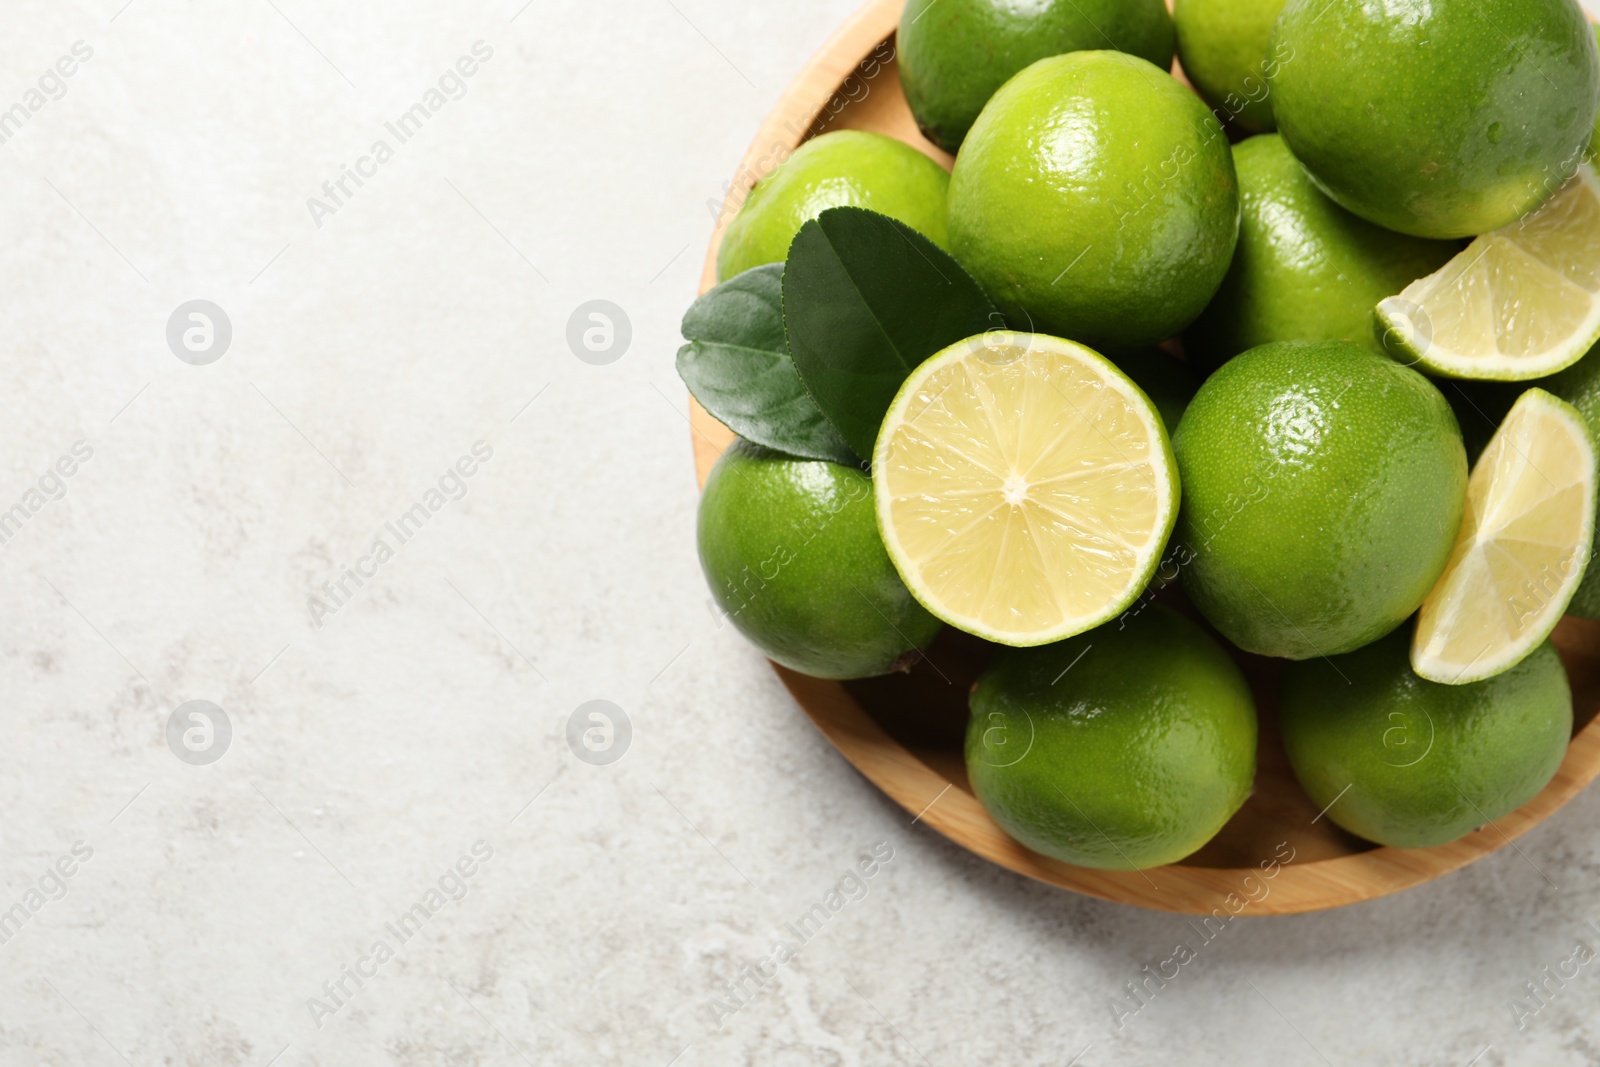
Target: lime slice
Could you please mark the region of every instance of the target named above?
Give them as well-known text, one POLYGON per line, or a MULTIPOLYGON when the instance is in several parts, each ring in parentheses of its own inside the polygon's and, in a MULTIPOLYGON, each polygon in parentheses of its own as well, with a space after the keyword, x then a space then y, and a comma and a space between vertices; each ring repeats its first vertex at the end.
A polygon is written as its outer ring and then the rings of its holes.
POLYGON ((1423 678, 1446 684, 1473 683, 1510 669, 1536 649, 1558 622, 1583 576, 1590 553, 1595 513, 1597 473, 1595 445, 1577 410, 1543 390, 1534 387, 1519 398, 1474 467, 1469 480, 1467 507, 1457 541, 1445 571, 1422 605, 1410 655, 1414 671, 1423 678))
POLYGON ((1043 335, 994 331, 955 344, 921 364, 903 384, 886 414, 872 460, 878 523, 891 558, 911 592, 930 612, 952 625, 996 643, 1028 647, 1062 640, 1105 622, 1127 608, 1147 585, 1176 521, 1179 487, 1176 463, 1159 415, 1145 394, 1104 357, 1076 343, 1043 335))
POLYGON ((1479 237, 1442 268, 1376 305, 1386 345, 1397 355, 1439 375, 1460 378, 1523 381, 1555 373, 1580 359, 1600 337, 1600 183, 1587 163, 1569 183, 1537 211, 1512 224, 1479 237))

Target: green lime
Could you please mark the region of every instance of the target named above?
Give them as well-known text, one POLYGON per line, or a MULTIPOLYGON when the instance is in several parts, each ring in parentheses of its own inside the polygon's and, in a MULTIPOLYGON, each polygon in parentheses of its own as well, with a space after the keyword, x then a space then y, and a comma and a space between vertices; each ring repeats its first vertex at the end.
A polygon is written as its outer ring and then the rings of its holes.
POLYGON ((1211 106, 1242 129, 1252 132, 1270 131, 1275 127, 1267 80, 1278 64, 1268 53, 1271 29, 1286 0, 1175 0, 1173 12, 1182 71, 1211 106))
POLYGON ((1146 61, 1117 51, 1074 52, 1038 61, 1006 83, 983 110, 956 159, 948 198, 951 249, 1018 327, 1067 337, 1090 345, 1123 348, 1148 345, 1177 333, 1204 309, 1228 268, 1238 233, 1238 198, 1232 158, 1219 123, 1192 92, 1146 61))
POLYGON ((1271 341, 1355 340, 1383 353, 1374 328, 1373 309, 1379 302, 1443 266, 1463 246, 1458 242, 1442 242, 1401 235, 1374 225, 1344 210, 1319 191, 1279 135, 1262 135, 1233 146, 1242 209, 1239 244, 1221 288, 1203 314, 1184 335, 1186 350, 1196 364, 1209 370, 1237 353, 1271 341))
POLYGON ((1108 360, 1084 346, 1050 336, 993 330, 963 340, 922 362, 902 384, 882 422, 871 462, 879 523, 890 557, 918 600, 950 625, 994 643, 1031 648, 1075 636, 1127 612, 1156 574, 1176 520, 1181 495, 1168 434, 1151 400, 1108 360))
POLYGON ((901 141, 877 133, 843 130, 827 133, 806 142, 750 191, 725 233, 718 258, 719 280, 725 280, 754 267, 785 260, 792 240, 805 223, 831 207, 852 206, 870 209, 897 219, 926 236, 940 247, 947 247, 946 202, 949 174, 929 157, 901 141))
POLYGON ((701 564, 717 604, 739 631, 776 662, 802 673, 825 678, 870 677, 909 666, 917 649, 928 646, 941 624, 911 597, 889 559, 878 534, 871 481, 858 469, 825 462, 793 459, 741 441, 728 448, 708 478, 699 506, 698 539, 701 564))
MULTIPOLYGON (((1600 354, 1599 344, 1580 361, 1562 372, 1541 381, 1521 384, 1537 385, 1576 408, 1591 433, 1600 439, 1600 354)), ((1589 565, 1581 582, 1567 609, 1567 613, 1585 618, 1600 619, 1600 566, 1594 563, 1595 556, 1591 555, 1589 565)), ((1594 551, 1600 554, 1600 523, 1598 523, 1594 551)))
POLYGON ((1155 406, 1169 435, 1178 426, 1183 414, 1199 387, 1201 378, 1188 364, 1161 348, 1147 348, 1118 353, 1110 358, 1121 371, 1140 388, 1155 406))
POLYGON ((985 104, 1009 78, 1041 58, 1079 50, 1114 49, 1142 57, 1164 70, 1171 67, 1174 51, 1174 29, 1163 0, 1037 0, 1023 5, 1010 0, 909 0, 903 11, 898 36, 900 72, 905 95, 920 128, 931 141, 954 154, 985 104))
POLYGON ((1279 709, 1283 742, 1295 774, 1311 800, 1336 824, 1370 841, 1396 847, 1427 847, 1446 843, 1511 812, 1533 798, 1552 777, 1564 757, 1573 722, 1570 688, 1561 660, 1548 640, 1513 668, 1490 679, 1465 685, 1443 685, 1418 678, 1409 664, 1409 634, 1402 630, 1349 655, 1288 665, 1282 676, 1279 709))
POLYGON ((1181 860, 1209 841, 1242 805, 1252 789, 1258 724, 1249 686, 1227 652, 1197 625, 1163 605, 1151 604, 1139 613, 1057 644, 1002 652, 972 688, 964 757, 974 793, 996 822, 1022 844, 1045 855, 1079 866, 1118 869, 1148 868, 1181 860))
POLYGON ((1349 341, 1265 344, 1228 361, 1202 385, 1173 438, 1184 494, 1174 542, 1189 597, 1224 636, 1246 651, 1298 659, 1349 652, 1397 628, 1424 600, 1448 561, 1464 511, 1468 471, 1461 435, 1447 401, 1424 376, 1349 341))
POLYGON ((1511 223, 1546 201, 1575 172, 1595 127, 1600 100, 1600 54, 1579 3, 1566 0, 1430 0, 1426 3, 1377 3, 1370 0, 1288 0, 1274 28, 1270 49, 1280 59, 1271 79, 1274 114, 1286 142, 1324 190, 1344 207, 1379 225, 1416 236, 1450 238, 1482 234, 1511 223))

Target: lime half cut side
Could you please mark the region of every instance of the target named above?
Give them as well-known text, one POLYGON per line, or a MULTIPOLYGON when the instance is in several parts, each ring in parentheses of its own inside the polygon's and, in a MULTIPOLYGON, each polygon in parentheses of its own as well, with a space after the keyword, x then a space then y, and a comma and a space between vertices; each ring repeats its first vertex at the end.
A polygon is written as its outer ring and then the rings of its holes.
POLYGON ((1447 568, 1421 607, 1411 653, 1413 670, 1424 679, 1447 684, 1466 684, 1492 677, 1515 666, 1539 646, 1558 622, 1584 574, 1591 548, 1596 501, 1596 451, 1587 427, 1574 407, 1535 387, 1519 398, 1471 472, 1465 516, 1447 568))
POLYGON ((879 525, 888 552, 911 592, 931 613, 958 628, 999 644, 1029 647, 1061 640, 1102 624, 1126 609, 1148 584, 1175 523, 1179 498, 1178 471, 1166 433, 1152 401, 1107 359, 1077 343, 1044 335, 993 331, 955 344, 921 364, 904 383, 887 412, 874 452, 873 479, 879 525))
POLYGON ((1397 357, 1436 374, 1455 378, 1523 381, 1555 373, 1580 359, 1600 337, 1600 181, 1587 163, 1549 202, 1517 222, 1480 236, 1442 268, 1379 303, 1376 311, 1386 347, 1397 357))

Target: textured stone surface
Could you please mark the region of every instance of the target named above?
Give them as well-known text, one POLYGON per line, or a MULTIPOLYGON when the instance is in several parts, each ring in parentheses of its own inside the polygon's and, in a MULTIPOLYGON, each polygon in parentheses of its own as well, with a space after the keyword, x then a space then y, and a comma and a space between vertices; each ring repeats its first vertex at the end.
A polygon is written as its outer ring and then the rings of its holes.
POLYGON ((1519 1032, 1508 1004, 1600 917, 1600 794, 1592 790, 1518 844, 1440 883, 1363 907, 1301 919, 1239 919, 1118 1029, 1111 998, 1195 931, 1187 922, 1036 887, 954 849, 875 793, 811 728, 758 656, 708 613, 691 541, 695 492, 674 349, 723 182, 779 92, 853 4, 673 0, 366 3, 15 0, 0 38, 0 109, 20 100, 80 40, 94 53, 0 150, 0 508, 10 507, 80 440, 93 452, 0 548, 0 683, 6 742, 0 767, 0 907, 40 905, 0 947, 0 1065, 719 1064, 1468 1064, 1574 1064, 1600 1059, 1600 968, 1585 967, 1519 1032), (349 600, 314 626, 308 603, 480 440, 493 454, 349 600), (233 324, 231 348, 207 367, 179 362, 164 337, 172 310, 196 297, 220 304, 233 324), (632 320, 632 347, 608 366, 580 362, 564 340, 570 314, 592 298, 616 302, 632 320), (234 731, 224 758, 198 767, 177 759, 164 737, 173 709, 198 698, 223 707, 234 731), (624 708, 634 731, 626 756, 607 766, 578 760, 566 742, 569 715, 593 698, 624 708), (732 1013, 727 984, 841 884, 848 902, 732 1013), (385 130, 481 39, 493 53, 404 145, 385 130), (395 154, 318 225, 305 202, 382 137, 395 154), (457 893, 404 942, 387 928, 438 886, 457 893), (337 998, 323 989, 357 964, 373 975, 337 998), (857 857, 879 845, 893 857, 856 882, 857 857))

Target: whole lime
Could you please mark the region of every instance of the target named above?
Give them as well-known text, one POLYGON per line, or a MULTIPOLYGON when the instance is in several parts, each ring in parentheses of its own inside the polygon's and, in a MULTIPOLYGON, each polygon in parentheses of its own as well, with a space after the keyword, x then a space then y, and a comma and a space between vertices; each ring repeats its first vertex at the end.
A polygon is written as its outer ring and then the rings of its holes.
POLYGON ((1257 721, 1250 689, 1226 651, 1197 625, 1163 605, 1151 604, 1138 614, 1051 646, 1003 651, 973 687, 965 746, 966 769, 977 798, 1006 832, 1034 851, 1078 866, 1118 869, 1146 868, 1178 861, 1213 838, 1249 796, 1255 772, 1257 721))
POLYGON ((1205 311, 1184 335, 1186 352, 1196 364, 1209 370, 1242 351, 1273 341, 1354 340, 1383 353, 1374 328, 1374 308, 1379 302, 1446 264, 1462 244, 1407 236, 1371 224, 1338 206, 1318 189, 1278 134, 1253 137, 1232 148, 1242 204, 1239 242, 1224 282, 1205 311))
POLYGON ((1462 685, 1443 685, 1418 678, 1409 665, 1409 634, 1401 631, 1349 655, 1288 665, 1282 676, 1279 708, 1283 740, 1294 773, 1313 802, 1344 829, 1379 844, 1400 847, 1427 847, 1446 843, 1511 812, 1534 797, 1552 777, 1564 757, 1573 724, 1570 688, 1562 663, 1548 640, 1514 668, 1484 681, 1462 685))
POLYGON ((1240 128, 1252 132, 1270 131, 1275 127, 1267 78, 1277 65, 1268 52, 1271 29, 1286 0, 1175 0, 1173 12, 1180 59, 1185 74, 1208 103, 1240 128))
POLYGON ((1238 229, 1237 187, 1231 154, 1219 123, 1194 93, 1143 59, 1113 51, 1082 51, 1040 60, 1007 82, 979 115, 954 166, 948 198, 951 249, 1018 327, 1064 336, 1093 346, 1141 347, 1177 333, 1200 313, 1220 283, 1232 257, 1238 229))
POLYGON ((1419 607, 1447 563, 1463 515, 1468 470, 1460 432, 1447 400, 1422 375, 1349 341, 1261 345, 1228 361, 1201 386, 1172 439, 1185 494, 1173 543, 1188 596, 1225 637, 1247 651, 1296 659, 1333 655, 1359 648, 1394 629, 1419 607))
POLYGON ((889 560, 878 533, 870 481, 860 470, 831 463, 790 458, 740 441, 725 452, 707 480, 698 512, 698 545, 702 567, 717 605, 738 630, 774 661, 799 672, 823 678, 851 678, 877 675, 909 666, 917 649, 928 646, 941 624, 912 598, 889 560))
POLYGON ((1011 0, 909 0, 902 13, 898 36, 900 74, 907 101, 925 137, 954 154, 985 104, 1009 78, 1041 58, 1084 49, 1114 49, 1142 57, 1164 70, 1170 68, 1174 52, 1174 29, 1163 0, 1040 0, 1020 5, 1011 0))
POLYGON ((1270 49, 1280 59, 1271 79, 1271 97, 1279 131, 1319 185, 1341 205, 1372 222, 1405 233, 1437 239, 1476 235, 1507 225, 1542 204, 1575 172, 1593 132, 1600 103, 1600 54, 1579 3, 1569 0, 1431 0, 1426 3, 1376 3, 1369 0, 1288 0, 1274 28, 1270 49))
POLYGON ((718 259, 719 280, 725 280, 756 266, 785 261, 792 240, 804 224, 829 208, 854 205, 896 218, 944 248, 948 243, 946 221, 947 172, 929 157, 900 141, 877 133, 843 130, 827 133, 806 142, 751 190, 723 236, 718 259))
MULTIPOLYGON (((1573 405, 1596 438, 1600 440, 1600 346, 1596 346, 1577 363, 1552 377, 1525 385, 1536 385, 1573 405)), ((1578 589, 1567 607, 1568 614, 1600 620, 1600 566, 1594 563, 1595 556, 1591 555, 1588 567, 1578 589)), ((1592 550, 1600 554, 1600 524, 1597 524, 1596 540, 1592 550)))

